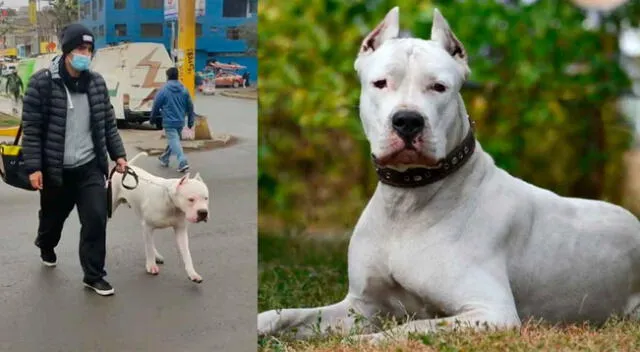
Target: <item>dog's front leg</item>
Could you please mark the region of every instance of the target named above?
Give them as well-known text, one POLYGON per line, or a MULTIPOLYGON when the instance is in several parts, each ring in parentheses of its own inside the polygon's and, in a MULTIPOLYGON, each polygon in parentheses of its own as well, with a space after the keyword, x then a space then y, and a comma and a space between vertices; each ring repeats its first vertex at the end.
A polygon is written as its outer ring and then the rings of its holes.
POLYGON ((154 275, 157 275, 159 272, 159 268, 156 262, 155 247, 153 238, 153 234, 154 228, 145 222, 143 220, 143 233, 145 252, 145 265, 147 273, 154 275))
POLYGON ((258 315, 258 334, 261 336, 273 336, 284 333, 291 332, 295 333, 296 339, 304 339, 319 335, 321 336, 330 333, 345 335, 351 333, 354 328, 360 328, 365 329, 369 328, 368 324, 368 319, 372 317, 375 312, 371 305, 366 304, 361 300, 356 299, 349 295, 345 299, 338 303, 322 307, 273 310, 263 312, 258 315), (363 326, 358 326, 357 322, 362 322, 363 326))
POLYGON ((515 309, 499 313, 494 313, 488 312, 484 309, 478 309, 468 311, 451 317, 436 319, 416 320, 382 332, 351 337, 352 340, 374 344, 379 344, 395 340, 404 340, 408 339, 410 334, 425 334, 434 333, 440 331, 451 331, 455 329, 471 329, 477 331, 495 329, 493 330, 501 329, 518 328, 522 325, 515 309))
POLYGON ((174 229, 178 248, 183 260, 185 269, 187 273, 190 280, 197 283, 201 283, 203 281, 201 276, 195 271, 193 264, 188 241, 188 235, 187 228, 185 225, 175 226, 174 229))

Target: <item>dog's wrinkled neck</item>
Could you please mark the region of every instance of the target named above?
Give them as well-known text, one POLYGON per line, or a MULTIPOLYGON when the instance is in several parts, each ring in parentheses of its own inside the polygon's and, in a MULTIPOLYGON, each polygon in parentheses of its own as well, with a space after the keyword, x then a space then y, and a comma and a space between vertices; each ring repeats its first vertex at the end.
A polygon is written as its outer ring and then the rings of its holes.
POLYGON ((381 197, 384 205, 384 215, 390 218, 406 218, 416 214, 420 215, 426 211, 435 216, 440 209, 452 209, 464 198, 463 194, 469 191, 469 189, 478 187, 485 175, 486 164, 493 159, 488 159, 478 143, 476 151, 460 169, 450 176, 431 184, 415 188, 404 188, 396 187, 379 182, 373 197, 381 197), (432 208, 431 204, 437 204, 436 208, 432 208))

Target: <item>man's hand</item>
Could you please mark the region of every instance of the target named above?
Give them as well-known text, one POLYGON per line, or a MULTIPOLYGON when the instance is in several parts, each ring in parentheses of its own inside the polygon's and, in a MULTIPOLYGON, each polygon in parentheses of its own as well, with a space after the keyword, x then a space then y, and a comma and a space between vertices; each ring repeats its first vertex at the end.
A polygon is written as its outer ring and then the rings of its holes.
POLYGON ((41 190, 43 189, 43 176, 41 171, 37 171, 29 175, 30 184, 34 189, 41 190))
POLYGON ((126 159, 124 158, 118 158, 116 161, 116 171, 120 173, 124 173, 126 169, 127 163, 126 159))

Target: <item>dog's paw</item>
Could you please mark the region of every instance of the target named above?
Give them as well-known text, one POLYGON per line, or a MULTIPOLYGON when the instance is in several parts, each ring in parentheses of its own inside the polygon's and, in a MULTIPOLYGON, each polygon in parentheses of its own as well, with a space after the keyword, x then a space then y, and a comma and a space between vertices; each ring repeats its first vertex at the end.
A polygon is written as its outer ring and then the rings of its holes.
POLYGON ((282 322, 280 314, 278 314, 276 310, 272 310, 260 313, 259 312, 257 319, 257 328, 259 337, 266 337, 275 335, 283 326, 282 322))
POLYGON ((199 274, 195 273, 191 273, 193 274, 189 274, 188 276, 190 280, 196 283, 200 283, 204 280, 202 278, 199 274))
POLYGON ((146 268, 147 273, 151 274, 152 275, 157 275, 159 272, 159 267, 155 264, 151 265, 147 265, 146 268))
POLYGON ((158 264, 164 264, 164 258, 160 256, 156 256, 155 259, 155 263, 158 264))
POLYGON ((342 343, 368 344, 374 346, 378 346, 389 342, 389 338, 383 333, 373 333, 371 334, 366 334, 350 336, 343 339, 342 343))

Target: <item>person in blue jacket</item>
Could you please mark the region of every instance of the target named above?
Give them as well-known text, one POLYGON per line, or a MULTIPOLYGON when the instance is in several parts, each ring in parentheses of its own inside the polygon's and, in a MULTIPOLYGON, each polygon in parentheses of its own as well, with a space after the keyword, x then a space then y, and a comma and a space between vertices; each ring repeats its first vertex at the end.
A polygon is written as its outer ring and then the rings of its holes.
POLYGON ((161 165, 165 167, 169 167, 170 155, 175 154, 179 164, 177 171, 184 172, 189 169, 188 162, 184 154, 181 143, 181 132, 185 125, 185 116, 188 116, 187 125, 188 128, 193 128, 194 122, 194 109, 192 100, 190 94, 184 86, 178 79, 178 70, 173 66, 166 71, 167 82, 155 96, 150 119, 151 124, 162 124, 168 144, 164 152, 159 158, 161 165))

